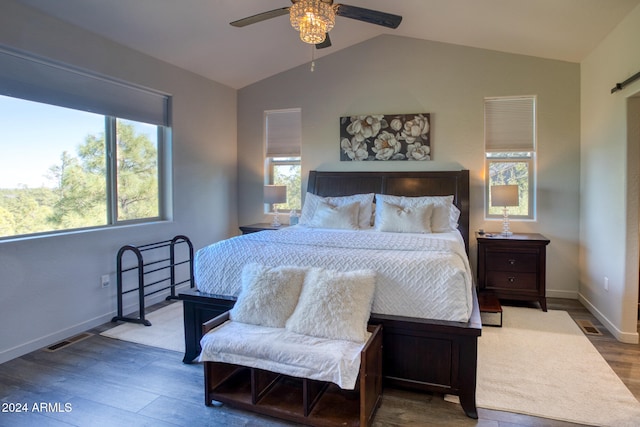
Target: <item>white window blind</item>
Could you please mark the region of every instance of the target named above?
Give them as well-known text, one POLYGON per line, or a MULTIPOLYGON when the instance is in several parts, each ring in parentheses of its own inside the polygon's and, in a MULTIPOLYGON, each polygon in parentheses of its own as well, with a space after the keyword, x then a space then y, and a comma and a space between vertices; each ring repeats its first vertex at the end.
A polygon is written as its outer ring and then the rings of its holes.
POLYGON ((108 116, 112 116, 155 125, 170 126, 170 97, 165 94, 141 87, 40 58, 6 49, 0 49, 0 94, 17 98, 85 111, 108 116))
POLYGON ((301 148, 301 109, 288 109, 290 110, 265 111, 265 117, 266 157, 300 157, 301 148))
POLYGON ((535 97, 511 97, 485 98, 485 151, 490 152, 535 152, 535 97))

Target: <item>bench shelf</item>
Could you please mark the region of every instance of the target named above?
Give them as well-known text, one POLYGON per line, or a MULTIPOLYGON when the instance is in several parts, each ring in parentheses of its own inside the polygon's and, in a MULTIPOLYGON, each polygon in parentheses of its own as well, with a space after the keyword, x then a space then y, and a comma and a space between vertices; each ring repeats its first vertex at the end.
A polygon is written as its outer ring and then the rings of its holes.
POLYGON ((259 369, 217 362, 204 362, 205 390, 205 404, 211 407, 214 400, 237 408, 312 426, 368 426, 372 424, 375 412, 381 403, 382 393, 382 339, 381 326, 370 326, 371 337, 362 351, 360 371, 355 390, 344 390, 331 383, 303 378, 296 378, 259 369))

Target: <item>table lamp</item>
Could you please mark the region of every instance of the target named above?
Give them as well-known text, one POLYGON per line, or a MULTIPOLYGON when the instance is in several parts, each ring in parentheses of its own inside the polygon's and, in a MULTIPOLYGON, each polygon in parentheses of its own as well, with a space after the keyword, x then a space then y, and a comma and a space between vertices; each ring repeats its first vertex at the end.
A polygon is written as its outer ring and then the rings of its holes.
POLYGON ((495 185, 491 187, 491 207, 499 206, 503 207, 503 230, 501 234, 503 236, 510 236, 513 234, 509 229, 509 224, 508 207, 513 206, 519 206, 519 198, 518 185, 495 185))
POLYGON ((276 208, 276 204, 285 203, 287 199, 286 196, 286 186, 276 185, 264 185, 264 203, 271 205, 274 213, 273 220, 270 226, 277 227, 281 226, 278 216, 278 209, 276 208))

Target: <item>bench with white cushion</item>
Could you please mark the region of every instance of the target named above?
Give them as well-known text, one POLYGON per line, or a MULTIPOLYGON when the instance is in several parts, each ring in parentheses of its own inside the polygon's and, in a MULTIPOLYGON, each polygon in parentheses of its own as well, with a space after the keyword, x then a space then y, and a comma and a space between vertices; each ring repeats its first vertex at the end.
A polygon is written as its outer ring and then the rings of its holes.
POLYGON ((273 267, 251 264, 243 270, 243 287, 234 308, 204 324, 199 361, 204 362, 205 388, 205 404, 210 407, 215 400, 240 408, 308 425, 321 426, 367 426, 372 424, 376 409, 380 406, 382 390, 382 326, 367 326, 375 282, 375 273, 371 271, 337 272, 317 268, 273 267))

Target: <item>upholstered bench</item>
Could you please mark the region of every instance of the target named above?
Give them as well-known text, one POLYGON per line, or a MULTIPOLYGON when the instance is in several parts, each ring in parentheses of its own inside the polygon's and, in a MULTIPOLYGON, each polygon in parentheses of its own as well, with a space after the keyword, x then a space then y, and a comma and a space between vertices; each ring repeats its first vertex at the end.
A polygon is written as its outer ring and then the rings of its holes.
POLYGON ((375 273, 371 271, 337 272, 318 268, 280 267, 272 268, 251 263, 243 271, 241 292, 233 309, 203 324, 202 352, 198 360, 204 363, 205 389, 205 404, 210 407, 215 400, 240 408, 308 425, 327 426, 367 426, 372 424, 376 409, 380 406, 382 391, 382 326, 367 326, 375 283, 375 273))

